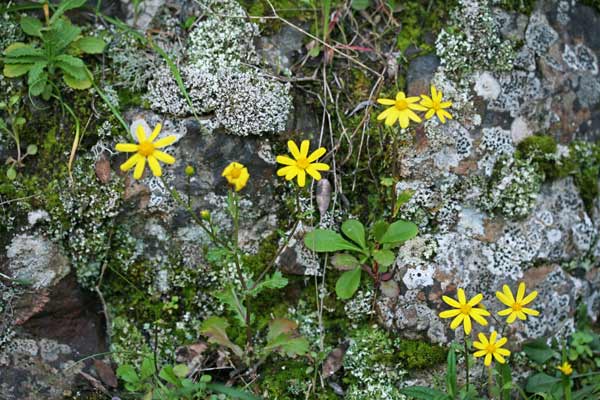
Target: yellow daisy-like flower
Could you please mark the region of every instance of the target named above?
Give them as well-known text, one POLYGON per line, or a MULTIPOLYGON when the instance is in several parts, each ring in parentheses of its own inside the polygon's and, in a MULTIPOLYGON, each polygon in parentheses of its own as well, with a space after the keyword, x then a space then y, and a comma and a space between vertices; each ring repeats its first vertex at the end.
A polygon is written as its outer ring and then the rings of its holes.
POLYGON ((297 176, 297 182, 300 187, 304 187, 306 182, 306 172, 316 180, 321 180, 321 175, 319 171, 328 171, 330 168, 328 164, 315 162, 326 153, 325 147, 320 147, 309 155, 309 150, 310 144, 309 140, 303 140, 299 149, 295 142, 291 140, 288 143, 288 148, 294 159, 287 156, 280 155, 276 157, 276 161, 280 164, 286 165, 277 171, 277 176, 284 176, 287 181, 291 180, 297 176))
POLYGON ((147 136, 144 128, 141 124, 137 126, 136 133, 138 144, 130 143, 120 143, 115 146, 116 150, 122 152, 137 152, 119 167, 123 171, 127 171, 135 166, 133 177, 136 179, 141 179, 147 161, 150 168, 154 176, 160 177, 162 173, 161 167, 158 161, 161 161, 167 164, 172 164, 176 162, 174 157, 157 149, 165 147, 170 145, 176 141, 176 136, 172 135, 163 138, 154 142, 161 130, 161 124, 158 123, 149 138, 147 136))
POLYGON ((525 283, 521 282, 519 285, 516 297, 515 299, 508 285, 503 285, 503 292, 496 292, 496 295, 499 300, 509 308, 499 311, 497 315, 506 316, 508 315, 507 322, 509 324, 513 323, 517 317, 522 320, 526 320, 526 314, 536 316, 540 315, 539 311, 529 308, 523 307, 535 299, 538 293, 537 291, 534 291, 525 297, 525 283))
POLYGON ((467 302, 464 290, 460 287, 457 292, 458 301, 447 296, 442 296, 443 301, 456 309, 443 311, 438 315, 442 318, 455 318, 450 325, 451 329, 456 329, 462 322, 465 334, 470 334, 472 327, 471 318, 481 325, 486 326, 488 321, 483 317, 491 315, 488 311, 481 307, 476 307, 483 299, 483 294, 478 294, 469 301, 467 302))
POLYGON ((222 176, 226 178, 229 184, 230 184, 234 187, 235 191, 239 191, 245 187, 250 176, 247 168, 243 165, 237 162, 232 162, 222 171, 222 176))
POLYGON ((410 120, 419 123, 423 120, 412 110, 419 111, 425 111, 428 109, 416 103, 420 100, 418 96, 410 97, 406 97, 404 92, 398 92, 395 100, 384 98, 376 99, 379 104, 392 106, 385 110, 377 116, 377 120, 381 120, 385 119, 385 125, 392 126, 398 119, 402 129, 409 127, 410 120))
POLYGON ((485 356, 484 363, 485 366, 491 366, 492 357, 498 362, 502 364, 506 363, 505 357, 510 356, 510 351, 501 347, 507 342, 506 338, 497 339, 497 332, 493 331, 488 340, 482 332, 478 334, 479 341, 474 341, 473 346, 479 350, 473 353, 474 357, 481 357, 485 356))
POLYGON ((448 101, 442 101, 443 94, 440 90, 439 92, 432 84, 431 89, 431 97, 425 95, 421 95, 420 105, 426 107, 427 111, 424 118, 429 119, 436 115, 441 123, 445 123, 446 119, 453 119, 452 115, 447 111, 445 109, 452 106, 452 102, 448 101))
POLYGON ((559 370, 566 376, 570 376, 573 372, 573 369, 570 363, 565 361, 561 365, 556 367, 559 370))

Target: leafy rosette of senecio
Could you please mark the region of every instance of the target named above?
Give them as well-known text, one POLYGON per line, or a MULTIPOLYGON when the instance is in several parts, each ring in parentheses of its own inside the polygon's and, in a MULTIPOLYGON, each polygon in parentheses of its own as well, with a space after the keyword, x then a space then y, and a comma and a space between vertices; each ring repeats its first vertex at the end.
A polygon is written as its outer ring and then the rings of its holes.
POLYGON ((306 234, 304 240, 305 246, 314 252, 341 252, 334 255, 331 260, 332 265, 338 269, 344 271, 336 283, 336 292, 339 298, 348 299, 353 296, 359 287, 363 270, 370 271, 371 276, 376 273, 386 273, 396 260, 396 253, 392 250, 418 234, 418 227, 410 221, 399 220, 390 224, 382 220, 375 222, 371 227, 367 235, 365 228, 361 222, 351 219, 344 222, 341 227, 341 234, 329 229, 316 229, 306 234))

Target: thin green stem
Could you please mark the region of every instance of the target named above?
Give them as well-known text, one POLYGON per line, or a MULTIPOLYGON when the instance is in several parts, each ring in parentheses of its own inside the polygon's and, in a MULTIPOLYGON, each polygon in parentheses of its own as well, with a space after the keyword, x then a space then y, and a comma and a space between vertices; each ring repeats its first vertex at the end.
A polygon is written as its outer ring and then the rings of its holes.
POLYGON ((493 373, 492 368, 490 363, 490 366, 487 367, 488 373, 488 397, 491 399, 493 399, 493 373))
POLYGON ((565 376, 564 376, 562 380, 564 395, 565 400, 570 400, 572 399, 571 386, 571 381, 569 377, 565 376))
POLYGON ((466 382, 466 390, 468 393, 469 389, 469 353, 468 349, 467 336, 465 336, 464 339, 464 347, 465 355, 464 353, 465 362, 466 382))

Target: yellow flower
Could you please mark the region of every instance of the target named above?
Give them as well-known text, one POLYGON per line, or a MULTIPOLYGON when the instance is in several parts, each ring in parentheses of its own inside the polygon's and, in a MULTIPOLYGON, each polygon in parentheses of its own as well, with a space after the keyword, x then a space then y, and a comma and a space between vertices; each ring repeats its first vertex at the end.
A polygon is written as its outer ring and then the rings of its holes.
POLYGON ((455 329, 463 322, 465 334, 470 334, 472 326, 471 319, 472 318, 478 323, 484 326, 488 324, 484 317, 485 316, 490 316, 490 313, 482 307, 477 307, 483 298, 483 294, 478 294, 469 301, 467 302, 464 290, 460 287, 457 292, 458 301, 447 296, 442 297, 443 301, 456 309, 443 311, 438 315, 442 318, 450 318, 455 317, 450 326, 452 330, 455 329))
POLYGON ((478 334, 479 341, 474 341, 473 346, 479 350, 473 353, 474 357, 480 357, 485 356, 484 363, 485 366, 490 366, 493 357, 497 361, 502 364, 506 363, 505 357, 510 355, 510 351, 501 347, 508 341, 505 337, 497 340, 497 332, 493 331, 490 336, 489 341, 482 332, 478 334))
POLYGON ((559 370, 566 376, 570 376, 573 372, 573 371, 572 367, 570 363, 565 361, 560 366, 556 367, 559 370))
POLYGON ((232 162, 223 170, 222 174, 232 186, 234 186, 235 191, 239 191, 245 187, 250 176, 246 167, 238 162, 232 162))
POLYGON ((144 171, 146 160, 154 176, 160 177, 163 174, 158 160, 168 164, 174 164, 175 158, 168 154, 156 149, 168 146, 177 140, 174 135, 168 136, 154 142, 161 130, 161 125, 159 122, 154 129, 150 137, 146 137, 146 132, 141 124, 137 126, 136 133, 138 144, 128 143, 120 143, 116 145, 116 150, 122 152, 137 152, 124 163, 119 167, 123 171, 127 171, 136 166, 133 175, 134 179, 140 179, 144 171))
POLYGON ((419 101, 419 97, 406 97, 404 92, 398 92, 395 100, 391 99, 383 98, 378 99, 377 102, 383 105, 388 105, 393 106, 388 108, 378 115, 377 120, 381 120, 385 119, 385 125, 392 126, 398 119, 400 124, 401 128, 408 128, 410 119, 418 123, 422 121, 421 118, 412 110, 421 111, 425 111, 428 109, 415 103, 419 101))
POLYGON ((276 157, 276 161, 280 164, 286 165, 277 171, 277 176, 284 176, 287 181, 291 180, 297 176, 297 182, 300 187, 304 187, 306 180, 306 172, 316 180, 321 180, 321 175, 319 171, 328 171, 330 168, 328 164, 315 162, 326 153, 325 147, 320 147, 309 155, 309 148, 310 144, 309 140, 303 140, 299 149, 295 142, 291 140, 288 143, 288 148, 294 159, 287 156, 280 155, 276 157))
POLYGON ((442 100, 443 95, 441 91, 436 90, 435 86, 431 85, 431 97, 425 95, 421 95, 421 99, 420 104, 428 109, 427 113, 425 114, 425 118, 430 119, 436 114, 441 123, 445 123, 447 118, 452 120, 452 115, 444 109, 452 107, 452 102, 448 101, 444 102, 442 100))
POLYGON ((202 219, 206 221, 209 221, 210 219, 210 212, 207 210, 202 210, 200 213, 202 219))
POLYGON ((538 293, 535 290, 525 297, 524 298, 525 290, 525 283, 521 282, 518 288, 516 299, 513 296, 508 285, 503 285, 503 292, 496 292, 496 295, 499 300, 509 308, 502 310, 497 313, 501 316, 505 316, 508 315, 507 322, 509 324, 513 323, 517 317, 522 320, 526 319, 526 314, 537 316, 539 315, 539 311, 524 307, 526 305, 535 299, 538 293))

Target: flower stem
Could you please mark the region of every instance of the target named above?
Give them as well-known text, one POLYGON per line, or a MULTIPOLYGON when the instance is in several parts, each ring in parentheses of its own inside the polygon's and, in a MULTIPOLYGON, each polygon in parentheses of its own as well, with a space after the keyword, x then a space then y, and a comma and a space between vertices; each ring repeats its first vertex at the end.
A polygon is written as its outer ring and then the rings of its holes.
POLYGON ((469 389, 469 353, 468 349, 467 336, 465 336, 464 340, 465 362, 466 382, 466 390, 468 393, 469 389))
POLYGON ((491 365, 487 367, 488 371, 488 397, 491 399, 493 399, 493 373, 491 365))

